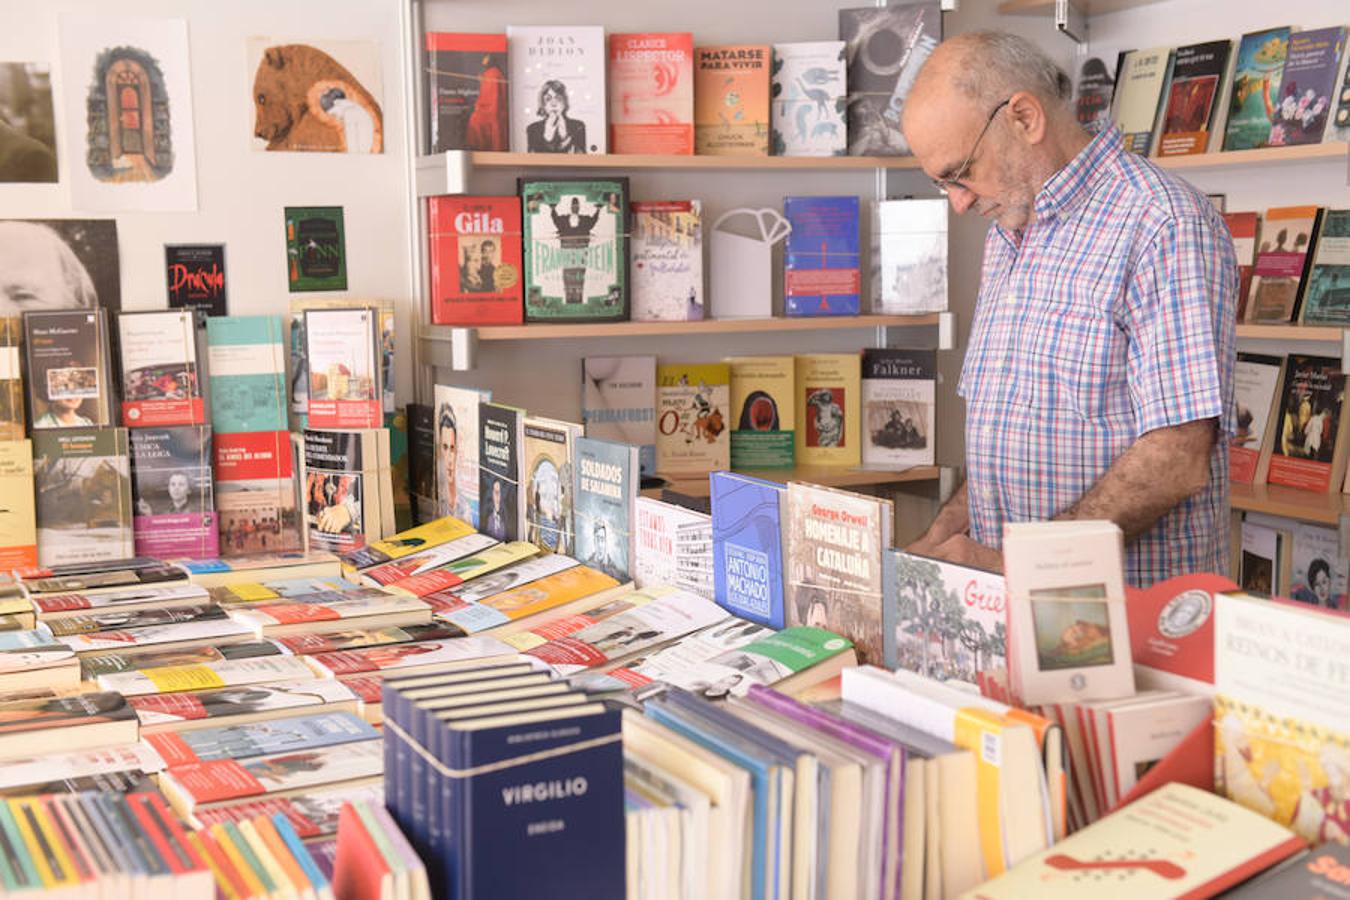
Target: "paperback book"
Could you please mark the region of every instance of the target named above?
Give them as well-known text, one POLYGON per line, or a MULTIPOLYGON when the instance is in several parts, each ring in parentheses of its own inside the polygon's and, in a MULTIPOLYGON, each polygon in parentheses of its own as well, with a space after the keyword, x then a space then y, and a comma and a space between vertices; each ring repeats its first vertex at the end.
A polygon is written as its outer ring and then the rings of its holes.
POLYGON ((1283 322, 1297 321, 1310 261, 1310 251, 1316 240, 1324 209, 1314 206, 1272 208, 1266 211, 1262 229, 1262 236, 1254 267, 1247 317, 1250 322, 1283 322))
POLYGON ((524 410, 483 401, 479 406, 479 495, 481 499, 479 530, 500 541, 523 540, 526 527, 526 513, 527 499, 522 481, 523 428, 525 415, 524 410))
POLYGON ((18 315, 0 316, 0 441, 20 441, 26 437, 26 417, 23 369, 21 362, 24 330, 23 319, 18 315))
POLYGON ((130 434, 132 488, 136 513, 134 520, 136 552, 142 555, 169 559, 192 558, 213 558, 219 554, 218 535, 212 481, 212 434, 209 425, 150 427, 132 430, 130 434))
POLYGON ((501 34, 485 34, 426 32, 427 94, 430 102, 429 135, 432 154, 455 150, 504 151, 509 149, 509 98, 507 76, 507 37, 501 34))
POLYGON ((290 634, 343 630, 354 628, 429 624, 431 616, 431 608, 416 597, 371 588, 372 594, 344 594, 328 600, 313 600, 303 597, 287 602, 264 603, 230 610, 229 615, 234 621, 249 627, 259 639, 290 634))
POLYGON ((557 178, 550 180, 521 179, 517 187, 523 203, 522 239, 525 257, 524 296, 526 321, 618 321, 630 318, 628 178, 557 178))
POLYGON ((607 59, 604 29, 598 26, 569 27, 513 26, 507 27, 510 99, 510 148, 513 152, 600 154, 609 152, 606 139, 606 71, 607 59))
POLYGON ((7 572, 20 568, 38 566, 37 523, 34 493, 33 443, 29 440, 0 441, 0 495, 6 499, 0 506, 0 571, 7 572))
POLYGON ((806 354, 796 356, 795 458, 798 466, 830 465, 853 466, 861 464, 861 357, 856 354, 806 354))
POLYGON ((1343 402, 1346 378, 1339 359, 1297 355, 1290 355, 1280 389, 1277 430, 1267 478, 1269 483, 1321 492, 1334 491, 1342 482, 1345 467, 1343 402))
POLYGON ((590 437, 580 437, 575 440, 575 556, 583 563, 620 581, 627 581, 634 570, 635 507, 639 477, 637 447, 590 437))
POLYGON ((633 229, 631 274, 632 280, 632 318, 637 321, 692 321, 705 319, 703 276, 702 206, 699 200, 633 201, 630 205, 633 229))
POLYGON ((792 467, 794 463, 795 403, 795 364, 793 356, 766 356, 762 357, 733 357, 726 360, 730 370, 730 409, 733 425, 730 436, 730 466, 736 470, 792 467))
POLYGON ((848 136, 845 114, 848 96, 847 87, 846 49, 844 40, 773 44, 772 52, 771 83, 771 153, 777 156, 838 156, 847 154, 848 136))
POLYGON ((1118 69, 1113 120, 1122 133, 1125 150, 1149 157, 1160 104, 1159 100, 1167 74, 1171 51, 1166 46, 1141 50, 1132 50, 1122 54, 1118 69))
POLYGON ((713 472, 710 479, 714 565, 714 600, 731 615, 775 629, 785 627, 783 526, 786 515, 786 489, 784 485, 730 472, 713 472))
MULTIPOLYGON (((474 634, 507 625, 515 621, 580 600, 586 600, 620 586, 616 579, 596 569, 583 565, 576 565, 522 586, 492 594, 477 602, 464 604, 456 608, 445 607, 437 611, 436 618, 457 627, 466 634, 474 634)), ((608 595, 595 598, 596 606, 605 601, 608 595)))
POLYGON ((1235 483, 1264 483, 1278 423, 1280 418, 1276 404, 1284 363, 1282 358, 1239 352, 1234 369, 1234 387, 1237 423, 1236 429, 1230 440, 1229 455, 1230 479, 1235 483))
POLYGON ((1345 45, 1346 29, 1343 25, 1326 28, 1294 32, 1290 35, 1278 102, 1271 114, 1272 125, 1268 140, 1269 146, 1279 146, 1318 143, 1322 140, 1336 93, 1335 87, 1345 45))
POLYGON ((1115 79, 1103 60, 1097 57, 1090 57, 1084 61, 1080 69, 1074 101, 1075 114, 1078 124, 1090 135, 1098 134, 1111 125, 1111 111, 1115 85, 1115 79))
POLYGON ((463 195, 429 197, 427 203, 430 262, 431 315, 433 324, 473 326, 519 324, 523 321, 522 290, 521 204, 517 197, 462 196, 463 195))
POLYGON ((523 488, 525 492, 525 540, 547 551, 570 554, 574 551, 573 515, 574 501, 574 464, 575 442, 582 434, 582 425, 539 417, 525 417, 523 424, 523 488))
POLYGON ((1206 152, 1216 109, 1220 100, 1221 87, 1228 65, 1232 42, 1227 39, 1179 47, 1175 52, 1159 144, 1158 156, 1172 156, 1206 152))
POLYGON ((1223 147, 1224 151, 1256 148, 1268 145, 1273 123, 1273 113, 1280 101, 1283 74, 1288 53, 1291 29, 1287 26, 1243 34, 1238 49, 1223 147))
POLYGON ((216 434, 284 431, 288 429, 283 319, 278 316, 219 316, 206 319, 212 428, 216 434))
POLYGON ((911 153, 900 126, 905 100, 921 67, 942 39, 941 5, 936 2, 922 2, 894 6, 839 10, 839 35, 846 42, 848 153, 855 156, 897 156, 911 153))
POLYGON ((1350 209, 1327 209, 1324 213, 1310 270, 1300 318, 1304 324, 1321 324, 1342 326, 1350 324, 1350 209))
POLYGON ((771 48, 766 45, 724 45, 694 48, 694 80, 695 152, 699 155, 769 155, 770 79, 771 48))
POLYGON ((204 389, 209 377, 206 362, 206 316, 188 309, 152 312, 122 313, 118 318, 123 395, 121 407, 123 422, 130 428, 205 424, 210 422, 209 395, 204 389))
POLYGON ((684 579, 685 574, 706 569, 706 584, 710 586, 713 581, 711 539, 711 520, 709 515, 648 497, 638 497, 635 506, 635 567, 631 574, 640 588, 676 584, 694 590, 699 589, 684 579), (706 534, 708 547, 706 566, 700 550, 706 534))
POLYGON ((1247 308, 1251 292, 1251 285, 1257 252, 1257 240, 1260 229, 1260 216, 1255 212, 1233 212, 1224 214, 1224 220, 1229 230, 1238 264, 1240 278, 1237 309, 1237 321, 1245 321, 1247 308))
POLYGON ((948 306, 948 205, 946 199, 878 200, 876 207, 872 311, 885 316, 947 311, 948 306))
POLYGON ((436 494, 438 515, 453 516, 475 528, 481 528, 479 482, 480 404, 490 399, 490 393, 438 384, 434 388, 436 494))
POLYGON ((82 680, 94 682, 103 675, 142 669, 206 664, 231 659, 240 659, 282 655, 283 650, 276 644, 269 641, 224 644, 219 646, 207 645, 182 649, 132 649, 83 655, 79 660, 82 680))
POLYGON ((381 536, 381 504, 382 484, 388 476, 380 471, 378 444, 382 435, 387 441, 387 433, 382 430, 342 431, 319 431, 307 429, 304 433, 304 513, 308 547, 341 554, 361 547, 381 536))
POLYGON ((657 471, 664 475, 700 475, 730 466, 730 443, 727 417, 730 398, 730 370, 726 363, 658 365, 657 370, 657 471))
POLYGON ((788 196, 784 200, 784 213, 791 226, 784 255, 784 308, 786 316, 834 316, 857 315, 861 309, 861 273, 859 227, 859 198, 855 196, 819 197, 788 196))
POLYGON ((390 414, 394 413, 393 398, 394 309, 390 301, 359 301, 338 297, 309 297, 290 300, 288 375, 291 430, 298 431, 307 427, 310 393, 310 371, 305 313, 310 310, 334 310, 351 311, 354 305, 377 309, 380 343, 380 367, 383 396, 383 413, 390 414))
POLYGON ((616 154, 663 154, 688 155, 694 153, 694 112, 693 37, 689 32, 608 34, 609 66, 608 72, 610 152, 616 154))
MULTIPOLYGON (((384 793, 382 784, 377 782, 362 787, 322 788, 291 795, 239 802, 198 812, 194 819, 204 828, 211 828, 228 823, 236 823, 260 816, 284 816, 300 839, 310 841, 335 836, 338 830, 338 823, 342 809, 351 804, 364 801, 379 804, 383 803, 384 793)), ((309 843, 317 858, 320 843, 309 843)))
POLYGON ((409 403, 406 408, 408 427, 408 479, 414 526, 433 520, 437 514, 436 467, 435 463, 436 439, 435 405, 409 403))
POLYGON ((108 325, 104 309, 29 312, 24 317, 23 345, 26 361, 29 407, 33 430, 81 427, 105 427, 113 424, 108 325))
POLYGON ((233 622, 227 618, 214 615, 206 615, 192 621, 127 628, 119 628, 63 636, 63 643, 82 656, 109 651, 156 647, 160 649, 220 645, 251 640, 253 635, 248 629, 233 622))
POLYGON ((226 611, 208 600, 199 600, 193 603, 170 606, 165 608, 119 609, 94 609, 79 614, 45 620, 43 628, 59 639, 77 635, 121 629, 127 630, 177 624, 206 622, 226 618, 226 611))
POLYGON ((885 669, 904 669, 942 681, 951 680, 978 685, 981 676, 1007 673, 1007 601, 1003 578, 997 574, 888 548, 885 552, 883 576, 883 628, 885 669))
MULTIPOLYGON (((320 708, 329 712, 355 712, 358 706, 357 699, 350 689, 339 682, 327 679, 303 678, 299 680, 277 680, 267 683, 241 682, 232 686, 170 692, 149 692, 129 697, 129 702, 137 714, 143 733, 180 732, 232 722, 260 721, 291 718, 320 708)), ((286 678, 278 673, 273 679, 286 678)))
POLYGON ((440 674, 451 669, 463 669, 466 665, 483 666, 491 662, 518 658, 515 649, 493 637, 460 637, 446 639, 320 654, 307 657, 315 668, 329 678, 339 678, 357 674, 380 673, 386 677, 427 673, 440 674))
POLYGON ((1342 554, 1336 529, 1296 521, 1293 527, 1292 568, 1289 597, 1296 601, 1321 608, 1347 610, 1347 560, 1342 554))
POLYGON ((265 722, 216 726, 187 731, 181 734, 165 733, 151 735, 147 740, 169 767, 218 759, 242 759, 290 751, 300 751, 360 741, 379 740, 380 733, 351 712, 324 712, 265 722))
POLYGON ((219 434, 213 436, 215 464, 214 470, 220 556, 226 559, 247 557, 260 553, 287 553, 301 550, 304 545, 303 525, 297 505, 297 488, 292 444, 286 430, 219 434))
POLYGON ((615 357, 585 357, 582 368, 582 417, 587 437, 633 445, 639 449, 641 472, 648 476, 656 472, 656 358, 652 356, 619 356, 615 357))
POLYGON ((45 567, 63 564, 125 559, 134 556, 133 507, 131 493, 127 430, 119 428, 64 428, 36 431, 33 441, 33 471, 36 496, 38 562, 45 567))
POLYGON ((351 308, 347 309, 309 309, 304 312, 308 387, 308 427, 341 429, 360 428, 381 428, 383 424, 383 405, 381 380, 382 358, 382 340, 380 316, 374 308, 351 308))

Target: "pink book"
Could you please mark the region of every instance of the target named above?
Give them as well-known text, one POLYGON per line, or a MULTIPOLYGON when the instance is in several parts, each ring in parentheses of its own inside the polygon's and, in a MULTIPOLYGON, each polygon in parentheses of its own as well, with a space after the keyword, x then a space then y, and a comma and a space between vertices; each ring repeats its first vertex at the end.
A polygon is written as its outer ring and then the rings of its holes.
POLYGON ((610 152, 617 154, 666 154, 689 155, 694 151, 693 41, 691 33, 637 33, 609 35, 609 92, 610 152))

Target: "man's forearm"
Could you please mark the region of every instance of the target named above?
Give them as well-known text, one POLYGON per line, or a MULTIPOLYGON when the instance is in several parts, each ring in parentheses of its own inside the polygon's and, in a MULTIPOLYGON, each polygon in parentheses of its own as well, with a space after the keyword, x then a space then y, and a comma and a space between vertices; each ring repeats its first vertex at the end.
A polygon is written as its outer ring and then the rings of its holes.
POLYGON ((1080 499, 1057 515, 1055 519, 1105 519, 1115 522, 1121 529, 1127 542, 1145 533, 1178 504, 1203 490, 1208 485, 1210 457, 1217 434, 1216 420, 1208 419, 1156 430, 1142 436, 1121 455, 1098 481, 1080 499))
POLYGON ((908 548, 915 552, 932 552, 934 548, 952 536, 965 533, 969 527, 969 514, 967 502, 967 487, 964 481, 939 512, 936 518, 922 537, 908 548))

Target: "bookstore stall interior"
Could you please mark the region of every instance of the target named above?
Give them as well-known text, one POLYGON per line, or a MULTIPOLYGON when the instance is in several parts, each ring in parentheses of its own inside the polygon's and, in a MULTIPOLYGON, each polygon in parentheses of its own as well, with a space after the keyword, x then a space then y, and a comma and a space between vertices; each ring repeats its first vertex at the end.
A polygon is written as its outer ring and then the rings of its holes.
POLYGON ((902 3, 466 0, 0 1, 0 896, 502 900, 537 896, 690 900, 1342 897, 1350 880, 1350 408, 1350 6, 1329 0, 918 0, 902 3))

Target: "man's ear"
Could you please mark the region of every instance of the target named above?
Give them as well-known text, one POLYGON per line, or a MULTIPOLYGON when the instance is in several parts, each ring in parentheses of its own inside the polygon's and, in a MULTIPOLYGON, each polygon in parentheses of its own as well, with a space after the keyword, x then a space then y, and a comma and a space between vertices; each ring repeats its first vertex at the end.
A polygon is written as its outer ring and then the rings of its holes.
POLYGON ((1038 144, 1044 139, 1047 129, 1047 117, 1045 108, 1041 100, 1030 92, 1018 91, 1011 96, 1006 114, 1009 116, 1012 129, 1025 143, 1032 145, 1038 144))

